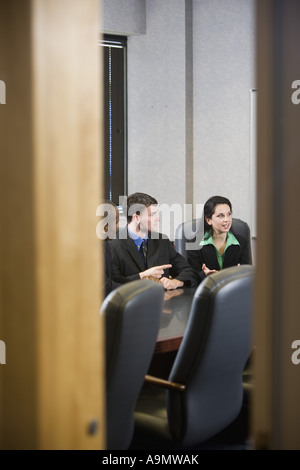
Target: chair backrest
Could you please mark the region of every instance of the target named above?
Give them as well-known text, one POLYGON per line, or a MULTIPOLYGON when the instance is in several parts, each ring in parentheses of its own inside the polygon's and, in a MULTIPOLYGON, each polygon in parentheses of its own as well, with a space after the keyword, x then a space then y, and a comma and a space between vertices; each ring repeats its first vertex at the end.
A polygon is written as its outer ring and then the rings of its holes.
POLYGON ((227 268, 207 277, 197 288, 191 308, 189 320, 185 334, 169 376, 169 380, 187 385, 185 392, 167 391, 167 407, 170 430, 173 438, 185 446, 191 446, 209 439, 234 421, 241 409, 243 397, 243 370, 252 350, 252 293, 254 273, 254 267, 249 265, 244 265, 227 268))
POLYGON ((136 280, 120 286, 109 294, 104 301, 101 308, 101 313, 105 318, 106 344, 106 378, 107 450, 122 450, 127 449, 132 439, 134 424, 134 407, 150 364, 154 350, 160 324, 164 291, 162 285, 149 280, 136 280))
MULTIPOLYGON (((199 218, 188 221, 179 224, 175 232, 175 246, 177 251, 181 254, 187 259, 187 251, 191 249, 199 249, 199 244, 203 237, 204 233, 204 218, 199 218)), ((238 218, 232 218, 232 227, 231 229, 233 233, 238 234, 244 237, 249 243, 250 257, 250 261, 252 264, 251 241, 250 226, 244 221, 238 218)))

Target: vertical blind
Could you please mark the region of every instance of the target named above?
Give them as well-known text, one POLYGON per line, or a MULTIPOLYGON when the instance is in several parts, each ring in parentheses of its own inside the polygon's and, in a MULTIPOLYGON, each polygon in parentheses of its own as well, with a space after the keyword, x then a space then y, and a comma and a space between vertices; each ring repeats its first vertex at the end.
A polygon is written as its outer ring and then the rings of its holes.
POLYGON ((105 198, 119 205, 119 196, 127 195, 127 98, 127 38, 116 36, 106 36, 106 34, 99 44, 103 47, 104 71, 104 162, 105 166, 104 171, 104 182, 105 186, 104 190, 105 198))

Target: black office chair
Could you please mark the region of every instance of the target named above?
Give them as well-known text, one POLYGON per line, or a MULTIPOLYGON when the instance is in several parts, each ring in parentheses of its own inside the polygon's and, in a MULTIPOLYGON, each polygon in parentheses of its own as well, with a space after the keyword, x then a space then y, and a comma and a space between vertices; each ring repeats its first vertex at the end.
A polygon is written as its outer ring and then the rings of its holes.
MULTIPOLYGON (((187 259, 187 251, 193 249, 199 249, 199 244, 203 237, 204 233, 204 220, 202 216, 201 218, 195 219, 181 223, 177 228, 175 232, 175 246, 177 251, 181 254, 187 259)), ((232 225, 231 229, 234 234, 238 234, 242 236, 247 240, 249 244, 250 264, 252 264, 252 259, 251 240, 250 229, 249 225, 245 222, 238 218, 232 218, 232 225)))
POLYGON ((135 415, 135 431, 131 449, 189 449, 220 435, 225 443, 224 433, 230 443, 244 442, 248 436, 248 410, 247 405, 249 384, 243 385, 243 371, 252 351, 252 292, 254 273, 254 266, 245 265, 227 268, 206 278, 197 288, 193 301, 186 331, 169 375, 168 380, 148 376, 136 406, 135 415))
POLYGON ((123 450, 128 448, 133 434, 134 422, 134 409, 138 395, 141 389, 152 358, 160 324, 162 310, 164 290, 162 286, 149 280, 136 280, 120 286, 109 294, 104 301, 101 308, 101 313, 105 318, 106 344, 106 370, 107 450, 123 450))

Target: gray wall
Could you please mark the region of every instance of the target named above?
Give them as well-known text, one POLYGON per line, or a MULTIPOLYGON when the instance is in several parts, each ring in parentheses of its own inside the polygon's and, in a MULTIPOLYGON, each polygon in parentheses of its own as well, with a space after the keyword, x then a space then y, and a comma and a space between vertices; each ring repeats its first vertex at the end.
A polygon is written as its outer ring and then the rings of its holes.
POLYGON ((146 0, 100 0, 100 32, 104 32, 108 34, 130 35, 139 34, 146 34, 146 0))
POLYGON ((250 0, 211 0, 207 1, 194 1, 193 29, 194 35, 194 200, 204 201, 212 194, 224 194, 232 201, 234 214, 250 222, 250 90, 255 87, 255 47, 254 2, 250 0))
MULTIPOLYGON (((102 32, 119 32, 128 36, 128 193, 139 191, 148 192, 164 204, 194 204, 203 205, 207 198, 214 194, 221 194, 231 198, 235 215, 251 223, 250 133, 250 90, 255 87, 255 27, 254 22, 255 0, 112 0, 102 0, 103 22, 100 28, 102 32)), ((163 230, 173 239, 174 229, 179 221, 178 217, 169 227, 163 226, 163 230)), ((183 218, 191 218, 192 212, 182 213, 183 218)))

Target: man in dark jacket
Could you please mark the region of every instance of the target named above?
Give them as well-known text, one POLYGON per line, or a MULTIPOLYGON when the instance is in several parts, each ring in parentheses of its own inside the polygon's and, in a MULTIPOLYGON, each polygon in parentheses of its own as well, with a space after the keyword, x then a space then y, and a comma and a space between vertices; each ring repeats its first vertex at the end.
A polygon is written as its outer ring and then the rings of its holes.
POLYGON ((185 285, 194 286, 198 283, 196 275, 193 270, 183 256, 176 251, 174 246, 166 235, 158 233, 158 224, 159 220, 158 209, 158 202, 152 197, 143 193, 134 193, 127 198, 127 205, 125 209, 127 216, 127 225, 124 229, 120 230, 116 239, 109 241, 112 254, 112 277, 115 282, 123 283, 138 279, 149 278, 161 283, 166 290, 171 290, 185 285))

